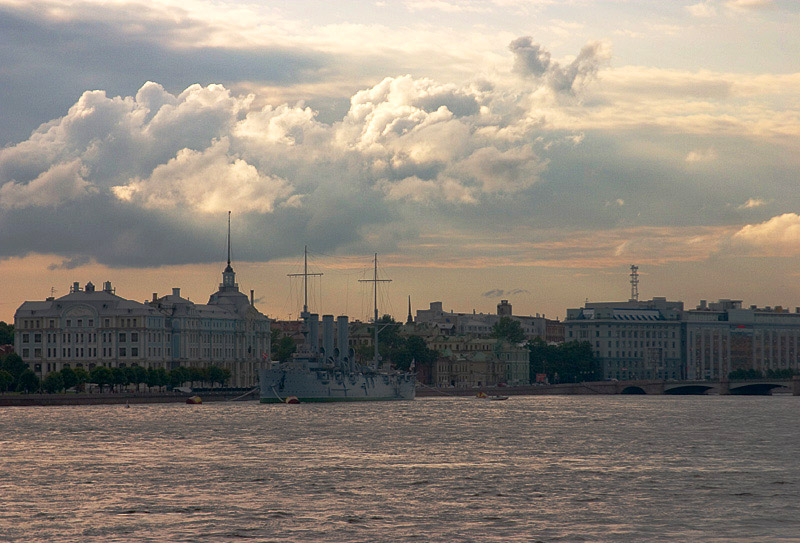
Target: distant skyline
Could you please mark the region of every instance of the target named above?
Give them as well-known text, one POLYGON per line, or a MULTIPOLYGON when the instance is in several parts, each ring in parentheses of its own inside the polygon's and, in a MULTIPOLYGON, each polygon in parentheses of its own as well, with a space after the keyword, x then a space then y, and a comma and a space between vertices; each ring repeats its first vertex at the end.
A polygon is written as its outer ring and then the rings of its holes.
POLYGON ((287 273, 295 270, 307 244, 324 276, 317 288, 318 312, 367 317, 358 280, 377 251, 384 274, 393 280, 381 310, 405 318, 409 294, 415 310, 441 300, 446 310, 493 312, 501 297, 511 300, 515 314, 557 317, 589 300, 625 300, 629 297, 628 266, 640 265, 640 299, 662 296, 694 306, 700 299, 737 298, 746 304, 800 306, 800 3, 793 0, 622 1, 438 0, 307 2, 171 0, 135 1, 0 1, 0 315, 7 322, 21 302, 66 294, 71 283, 112 281, 121 296, 142 301, 175 288, 203 303, 219 284, 224 263, 227 210, 232 211, 234 269, 243 291, 255 290, 258 308, 275 319, 299 313, 287 273))

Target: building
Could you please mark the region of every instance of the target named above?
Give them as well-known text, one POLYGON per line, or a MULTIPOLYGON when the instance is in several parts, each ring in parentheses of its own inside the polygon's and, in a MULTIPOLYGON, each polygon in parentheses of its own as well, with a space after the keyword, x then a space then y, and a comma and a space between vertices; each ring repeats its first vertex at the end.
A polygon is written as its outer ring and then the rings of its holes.
POLYGON ((627 379, 677 379, 684 378, 681 353, 681 313, 683 306, 682 302, 669 302, 664 298, 655 298, 649 301, 586 303, 584 308, 567 310, 567 317, 564 322, 566 341, 588 341, 592 346, 594 354, 600 361, 604 378, 627 379))
POLYGON ((753 369, 762 372, 785 369, 800 370, 800 307, 792 313, 782 307, 750 308, 744 309, 740 300, 723 299, 709 304, 703 299, 695 309, 685 311, 682 302, 669 302, 663 297, 647 301, 587 303, 584 308, 567 310, 567 318, 564 322, 567 340, 589 341, 602 365, 604 377, 620 379, 703 379, 716 380, 727 377, 732 371, 753 369))
POLYGON ((494 339, 467 337, 447 337, 441 336, 428 342, 428 348, 438 351, 439 355, 433 370, 433 382, 435 386, 464 388, 496 385, 500 383, 512 386, 529 384, 529 352, 527 348, 494 339))
POLYGON ((444 312, 442 302, 430 302, 429 309, 417 310, 414 322, 418 324, 430 324, 439 327, 443 334, 460 335, 471 335, 483 337, 488 337, 491 333, 494 325, 503 317, 508 317, 519 322, 527 339, 531 340, 538 337, 549 342, 553 340, 563 340, 563 331, 558 320, 546 319, 544 315, 528 316, 517 316, 512 314, 512 306, 508 300, 502 300, 497 306, 497 313, 457 313, 453 311, 444 312))
POLYGON ((740 300, 723 299, 709 304, 702 300, 696 309, 684 312, 683 322, 686 345, 685 352, 686 374, 689 379, 717 379, 727 376, 731 371, 752 369, 765 373, 770 370, 792 369, 796 371, 800 370, 800 308, 793 313, 779 306, 760 308, 754 306, 744 309, 740 300))
POLYGON ((211 295, 208 304, 196 304, 180 296, 180 288, 174 288, 171 295, 160 297, 155 293, 151 302, 140 303, 117 296, 110 282, 105 283, 100 291, 90 281, 82 289, 79 283, 74 283, 68 294, 59 298, 24 302, 15 313, 15 349, 40 378, 66 367, 90 369, 96 366, 116 367, 137 366, 170 370, 179 366, 198 367, 216 365, 231 371, 230 387, 251 387, 257 384, 258 369, 266 365, 270 346, 269 319, 254 308, 252 299, 239 291, 229 260, 219 290, 211 295))

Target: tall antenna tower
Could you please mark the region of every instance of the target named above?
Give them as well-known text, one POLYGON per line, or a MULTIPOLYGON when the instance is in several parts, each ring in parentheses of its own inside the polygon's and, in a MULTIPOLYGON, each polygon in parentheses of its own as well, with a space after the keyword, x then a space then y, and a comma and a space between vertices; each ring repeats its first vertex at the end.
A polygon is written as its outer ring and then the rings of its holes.
POLYGON ((631 278, 631 297, 629 301, 634 302, 639 302, 639 288, 638 290, 639 283, 638 266, 632 264, 630 268, 631 272, 630 276, 631 278))

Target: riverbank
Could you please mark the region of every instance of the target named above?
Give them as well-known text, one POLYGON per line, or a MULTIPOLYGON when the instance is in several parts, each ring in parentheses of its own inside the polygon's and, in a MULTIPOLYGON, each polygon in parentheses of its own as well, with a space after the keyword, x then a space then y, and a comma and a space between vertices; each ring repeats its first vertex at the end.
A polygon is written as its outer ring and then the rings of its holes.
POLYGON ((203 402, 234 401, 249 401, 258 400, 259 396, 257 391, 253 392, 249 389, 226 389, 221 391, 209 390, 196 390, 189 393, 176 391, 162 392, 71 393, 57 394, 31 394, 9 393, 0 394, 0 407, 29 406, 80 405, 126 404, 179 403, 184 403, 190 396, 200 396, 203 402))

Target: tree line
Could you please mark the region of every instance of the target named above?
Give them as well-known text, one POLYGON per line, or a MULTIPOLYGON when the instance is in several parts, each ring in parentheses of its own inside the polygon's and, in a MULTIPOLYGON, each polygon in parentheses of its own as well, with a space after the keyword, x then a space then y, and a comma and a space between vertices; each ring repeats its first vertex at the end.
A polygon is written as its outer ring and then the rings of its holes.
POLYGON ((13 353, 0 358, 0 392, 14 391, 28 393, 40 392, 55 393, 74 388, 79 391, 85 390, 87 384, 92 383, 103 389, 117 391, 134 384, 138 392, 143 385, 150 389, 170 389, 188 384, 201 383, 209 383, 222 385, 231 378, 230 370, 213 365, 202 367, 180 367, 169 370, 162 368, 147 368, 136 366, 110 368, 103 366, 97 366, 88 370, 81 367, 74 368, 66 367, 59 371, 50 372, 42 381, 17 354, 13 353))

